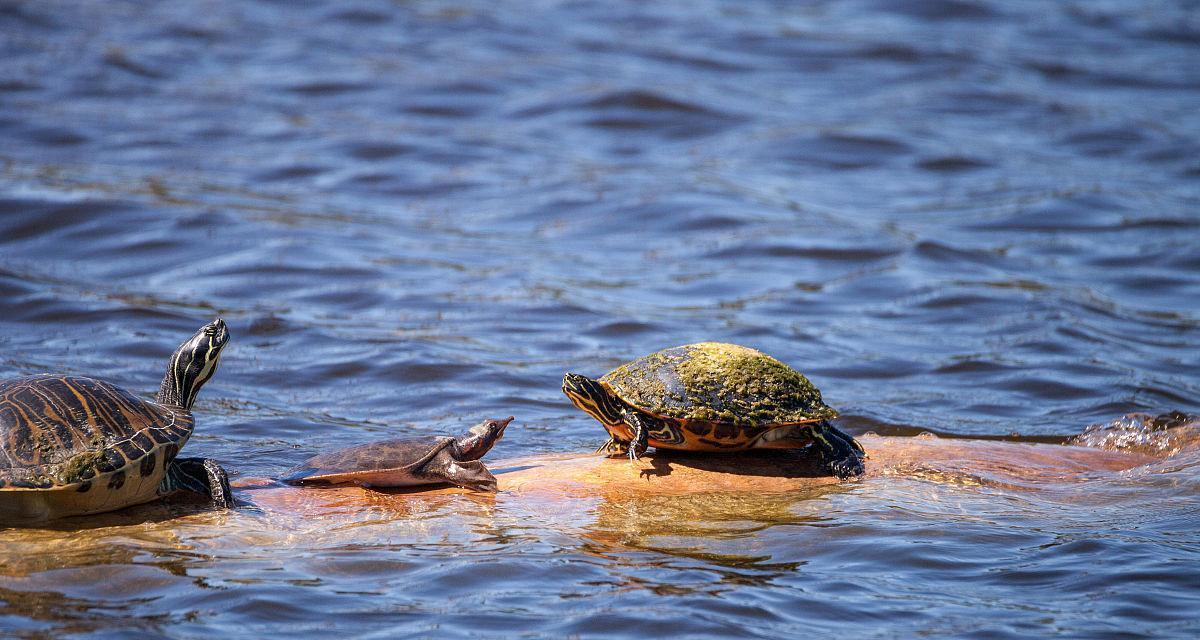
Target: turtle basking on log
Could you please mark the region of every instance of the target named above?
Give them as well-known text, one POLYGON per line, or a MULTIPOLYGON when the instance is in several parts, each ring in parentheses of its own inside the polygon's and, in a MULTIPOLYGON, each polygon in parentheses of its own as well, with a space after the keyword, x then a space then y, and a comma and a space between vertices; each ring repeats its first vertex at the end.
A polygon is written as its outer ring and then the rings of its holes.
POLYGON ((661 350, 628 363, 595 380, 572 372, 565 375, 561 389, 576 406, 600 422, 611 437, 599 450, 636 459, 650 446, 666 450, 726 452, 758 448, 814 449, 827 471, 843 479, 864 473, 864 452, 859 443, 827 422, 838 414, 823 402, 819 391, 804 375, 760 351, 737 345, 714 342, 703 342, 661 350))
POLYGON ((359 445, 316 456, 286 473, 280 480, 289 484, 355 484, 365 487, 384 488, 447 484, 478 491, 497 491, 496 479, 480 460, 502 436, 507 425, 514 419, 510 418, 485 420, 460 437, 440 436, 415 437, 387 440, 359 445))
POLYGON ((226 474, 213 459, 175 457, 193 432, 194 422, 191 409, 200 389, 216 373, 221 353, 230 339, 226 324, 219 318, 201 328, 174 352, 154 402, 148 401, 108 382, 82 376, 42 375, 0 381, 0 525, 33 523, 61 517, 111 511, 186 490, 208 496, 216 507, 232 507, 233 500, 226 474))

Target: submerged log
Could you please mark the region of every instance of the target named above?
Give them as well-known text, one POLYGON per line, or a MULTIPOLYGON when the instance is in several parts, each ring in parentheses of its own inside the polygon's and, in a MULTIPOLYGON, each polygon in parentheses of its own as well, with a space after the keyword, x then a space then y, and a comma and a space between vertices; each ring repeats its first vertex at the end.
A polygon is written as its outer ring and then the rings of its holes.
POLYGON ((1150 468, 1181 450, 1195 451, 1200 438, 1192 431, 1175 431, 1172 447, 1156 455, 1140 451, 1113 451, 1081 446, 927 437, 859 437, 868 455, 865 476, 848 482, 824 474, 811 456, 791 451, 754 451, 731 455, 654 453, 635 461, 592 454, 540 455, 488 463, 498 481, 498 494, 473 492, 455 487, 433 487, 413 489, 373 489, 347 485, 318 488, 286 487, 264 478, 248 478, 234 483, 243 498, 266 510, 316 514, 352 511, 359 508, 392 508, 403 513, 412 506, 404 504, 414 497, 465 494, 488 500, 548 507, 576 498, 602 498, 609 502, 655 495, 688 495, 746 493, 762 494, 806 491, 826 487, 890 481, 894 478, 917 478, 929 481, 1032 491, 1068 488, 1086 482, 1116 479, 1133 469, 1150 468))

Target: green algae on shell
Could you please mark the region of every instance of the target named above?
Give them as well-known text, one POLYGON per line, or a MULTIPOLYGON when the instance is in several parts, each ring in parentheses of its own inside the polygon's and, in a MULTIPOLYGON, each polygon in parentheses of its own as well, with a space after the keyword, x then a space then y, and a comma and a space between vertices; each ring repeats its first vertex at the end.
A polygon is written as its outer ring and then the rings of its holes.
POLYGON ((714 342, 703 342, 658 351, 621 366, 599 379, 626 403, 649 413, 666 418, 756 426, 809 422, 836 417, 837 412, 823 403, 819 390, 804 376, 785 364, 759 351, 737 345, 714 342))
POLYGON ((99 463, 104 460, 108 452, 103 446, 103 441, 99 438, 94 438, 94 449, 85 451, 74 456, 61 465, 55 475, 56 483, 60 485, 71 485, 83 482, 95 476, 99 463))

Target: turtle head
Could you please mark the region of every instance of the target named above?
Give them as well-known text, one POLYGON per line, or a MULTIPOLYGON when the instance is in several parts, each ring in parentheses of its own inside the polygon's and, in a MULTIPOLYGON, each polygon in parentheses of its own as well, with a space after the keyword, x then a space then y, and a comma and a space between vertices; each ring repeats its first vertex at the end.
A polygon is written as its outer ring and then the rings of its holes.
POLYGON ((221 353, 229 340, 229 333, 223 319, 217 318, 203 327, 177 349, 172 356, 157 397, 156 402, 190 409, 200 388, 215 374, 221 353))
POLYGON ((514 418, 510 416, 503 419, 488 419, 473 427, 463 436, 456 439, 456 459, 460 461, 469 461, 479 459, 487 453, 502 436, 506 427, 514 418))
POLYGON ((598 381, 575 373, 566 373, 563 380, 562 390, 575 406, 592 416, 603 424, 622 424, 621 408, 619 401, 598 381))

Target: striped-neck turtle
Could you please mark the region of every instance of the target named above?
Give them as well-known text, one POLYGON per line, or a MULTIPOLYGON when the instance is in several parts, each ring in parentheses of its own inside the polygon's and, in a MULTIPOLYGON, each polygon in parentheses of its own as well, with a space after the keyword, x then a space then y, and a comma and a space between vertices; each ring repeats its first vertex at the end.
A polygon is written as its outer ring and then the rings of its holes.
POLYGON ((732 344, 704 342, 661 350, 621 366, 596 380, 572 373, 565 374, 562 390, 576 406, 601 422, 611 437, 598 451, 637 458, 649 447, 689 451, 734 451, 755 448, 801 448, 811 445, 826 467, 840 479, 863 474, 864 449, 852 438, 827 422, 838 414, 822 401, 820 392, 804 375, 760 351, 732 344))
POLYGON ((110 511, 145 502, 185 489, 211 497, 214 504, 225 508, 233 504, 226 473, 211 459, 175 457, 192 433, 194 420, 190 410, 200 388, 213 376, 229 336, 225 323, 219 318, 204 326, 174 352, 154 403, 107 382, 82 376, 42 375, 0 381, 0 525, 37 522, 60 517, 110 511))
POLYGON ((290 484, 355 484, 366 487, 405 487, 435 484, 450 484, 478 491, 495 491, 497 484, 495 478, 480 460, 502 436, 507 425, 514 419, 510 418, 486 420, 473 427, 463 437, 438 436, 416 437, 380 441, 351 447, 316 456, 288 472, 281 480, 290 484))

